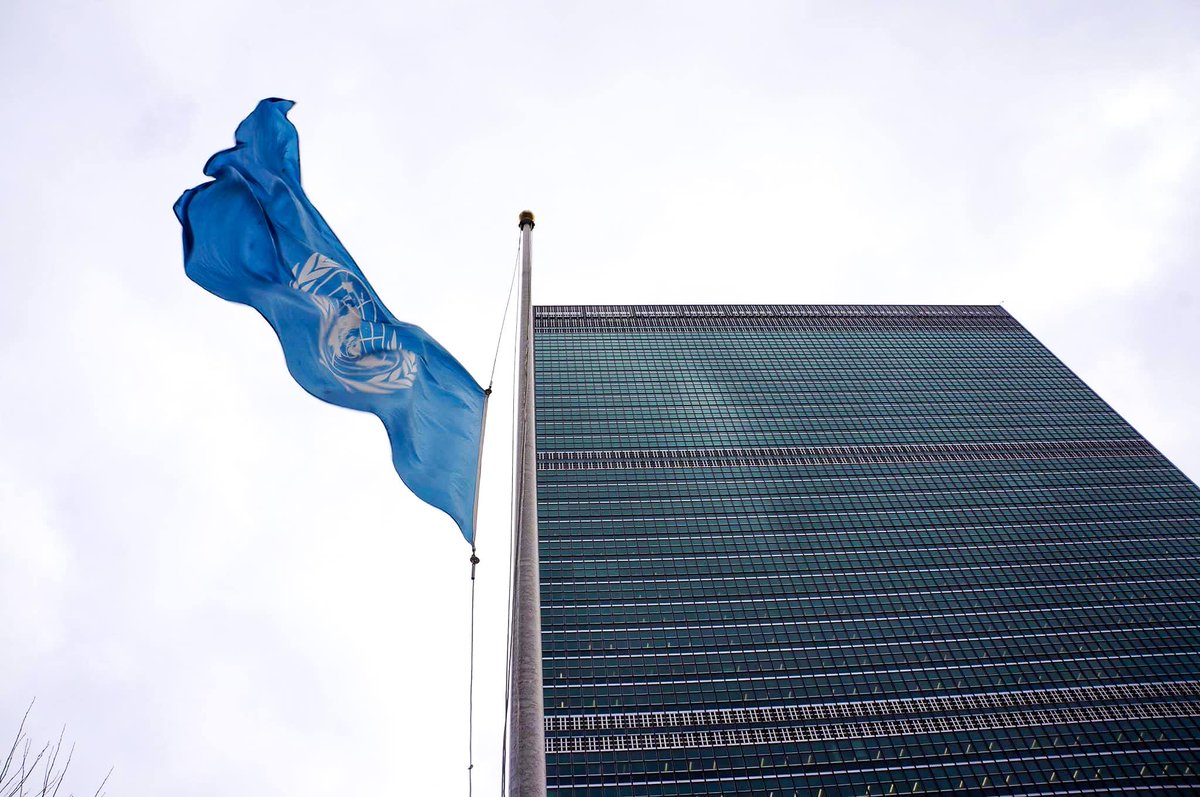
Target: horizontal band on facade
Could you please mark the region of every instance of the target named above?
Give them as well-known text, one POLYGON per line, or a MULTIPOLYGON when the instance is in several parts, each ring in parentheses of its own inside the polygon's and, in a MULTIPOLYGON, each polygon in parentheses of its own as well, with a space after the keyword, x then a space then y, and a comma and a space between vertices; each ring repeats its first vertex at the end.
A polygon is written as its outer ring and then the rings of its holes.
MULTIPOLYGON (((883 774, 897 781, 911 777, 911 784, 917 791, 906 788, 899 791, 860 793, 868 797, 872 794, 945 794, 950 787, 963 794, 974 793, 999 794, 998 788, 1009 784, 1012 773, 988 786, 986 776, 983 787, 986 791, 964 789, 965 780, 955 775, 960 785, 955 789, 953 779, 942 789, 919 791, 922 777, 935 778, 945 774, 946 762, 921 761, 917 763, 889 761, 879 765, 878 758, 868 762, 843 760, 818 767, 785 764, 775 767, 761 767, 738 774, 717 773, 716 768, 679 770, 651 774, 643 771, 636 779, 616 774, 588 776, 582 785, 589 789, 606 788, 632 794, 653 793, 629 790, 668 785, 711 788, 719 784, 730 794, 759 794, 751 784, 763 783, 768 796, 773 792, 782 796, 799 797, 799 789, 779 789, 780 779, 798 779, 819 784, 826 778, 837 778, 852 775, 883 774)), ((970 766, 1002 767, 1010 774, 1016 766, 1026 767, 1032 762, 1064 763, 1080 756, 1096 756, 1102 761, 1126 760, 1119 757, 1141 756, 1144 761, 1149 756, 1188 754, 1194 759, 1200 747, 1174 744, 1149 746, 1140 744, 1086 753, 1064 752, 1041 754, 972 756, 970 766)), ((1140 785, 1122 777, 1115 786, 1089 785, 1072 776, 1070 783, 1053 772, 1046 788, 1010 792, 1021 797, 1078 797, 1082 795, 1119 795, 1177 793, 1197 790, 1194 781, 1169 782, 1167 775, 1159 776, 1149 785, 1140 785)), ((1107 771, 1103 765, 1094 767, 1092 777, 1084 780, 1101 780, 1107 771)), ((817 784, 817 797, 828 794, 817 784)), ((1193 775, 1192 765, 1186 765, 1185 775, 1193 775)), ((1140 764, 1143 775, 1151 764, 1140 764)), ((692 794, 712 794, 717 793, 700 791, 692 794)), ((806 788, 805 795, 813 793, 806 788)))
MULTIPOLYGON (((1194 524, 1200 520, 1197 515, 1184 515, 1145 518, 1125 518, 1085 521, 1047 521, 1027 523, 918 526, 854 529, 838 528, 838 536, 877 536, 903 532, 909 535, 952 532, 975 533, 1007 528, 1033 530, 1075 529, 1084 530, 1102 530, 1109 527, 1143 525, 1153 528, 1155 524, 1173 523, 1194 524)), ((743 533, 720 530, 715 532, 690 531, 687 538, 725 541, 745 538, 754 540, 773 539, 785 540, 826 538, 830 532, 826 530, 759 531, 743 533)), ((603 538, 571 536, 547 536, 539 540, 540 545, 574 546, 579 544, 603 542, 603 538)), ((678 541, 680 535, 674 534, 640 535, 637 539, 651 542, 678 541)), ((630 539, 627 535, 618 539, 625 542, 630 539)))
MULTIPOLYGON (((728 658, 763 654, 769 656, 784 653, 810 653, 816 651, 858 650, 892 652, 900 647, 894 640, 869 642, 858 639, 834 644, 823 640, 819 645, 809 641, 790 644, 779 642, 738 647, 721 647, 712 643, 691 643, 663 649, 625 648, 619 651, 603 649, 544 654, 543 662, 569 667, 578 666, 577 662, 593 662, 603 666, 612 666, 611 662, 619 662, 658 660, 669 665, 716 656, 728 658)), ((1103 638, 1151 634, 1158 632, 1197 630, 1200 626, 1189 624, 1176 625, 1156 623, 1148 626, 1129 625, 1055 631, 1041 629, 1027 633, 955 635, 955 644, 1023 640, 1038 642, 1084 637, 1103 638)), ((935 647, 945 643, 942 637, 908 638, 903 645, 909 649, 935 647)))
MULTIPOLYGON (((689 562, 713 561, 711 562, 823 559, 905 554, 946 553, 953 551, 965 551, 971 553, 999 550, 1029 550, 1043 548, 1063 548, 1138 543, 1159 543, 1181 541, 1187 543, 1200 542, 1200 536, 1185 534, 1172 537, 1110 538, 1075 540, 1034 541, 1004 544, 940 545, 913 547, 867 548, 849 550, 822 550, 802 551, 782 550, 732 554, 716 551, 700 554, 689 552, 687 556, 689 562)), ((679 554, 669 553, 665 555, 606 556, 549 558, 544 556, 540 558, 540 565, 643 564, 650 562, 678 562, 679 554)))
POLYGON ((1159 698, 1200 696, 1200 681, 1169 682, 1088 686, 959 695, 761 707, 645 712, 558 715, 545 717, 545 731, 552 732, 588 730, 659 729, 695 726, 743 725, 955 711, 1115 700, 1141 700, 1159 698))
MULTIPOLYGON (((828 491, 767 493, 753 496, 755 502, 778 501, 804 501, 808 500, 913 497, 929 500, 939 496, 982 495, 1010 496, 1017 494, 1082 492, 1091 490, 1120 491, 1142 488, 1180 488, 1190 491, 1191 485, 1181 482, 1165 482, 1115 483, 1092 485, 1040 486, 1033 487, 932 489, 894 490, 878 490, 874 492, 834 492, 828 491)), ((699 502, 699 498, 690 496, 686 498, 558 498, 553 502, 558 506, 603 506, 666 505, 684 502, 699 502)), ((574 483, 568 483, 568 489, 578 489, 574 483)), ((811 482, 822 481, 814 478, 811 482)), ((713 483, 706 480, 705 484, 713 483)))
POLYGON ((880 444, 821 446, 791 446, 640 450, 541 451, 537 453, 537 470, 542 471, 715 467, 847 464, 896 464, 968 461, 1027 460, 1121 457, 1151 457, 1159 455, 1157 450, 1142 438, 1121 439, 966 443, 880 444))
POLYGON ((1200 718, 1200 700, 1159 703, 1042 709, 1030 711, 885 720, 869 722, 775 727, 741 728, 635 734, 546 737, 545 752, 549 754, 620 751, 706 748, 937 734, 1083 723, 1172 718, 1200 718))
POLYGON ((1002 308, 997 306, 878 305, 555 305, 534 307, 534 329, 547 332, 607 329, 876 329, 983 329, 1021 331, 1021 325, 1002 308))

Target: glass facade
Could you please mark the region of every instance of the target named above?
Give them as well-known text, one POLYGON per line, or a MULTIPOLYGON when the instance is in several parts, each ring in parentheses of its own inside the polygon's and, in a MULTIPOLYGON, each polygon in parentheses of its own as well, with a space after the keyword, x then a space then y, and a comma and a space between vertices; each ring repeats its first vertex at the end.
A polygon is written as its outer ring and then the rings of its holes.
POLYGON ((535 308, 537 468, 548 793, 560 797, 623 795, 792 795, 1200 793, 1200 491, 1002 308, 979 306, 716 306, 549 306, 535 308))

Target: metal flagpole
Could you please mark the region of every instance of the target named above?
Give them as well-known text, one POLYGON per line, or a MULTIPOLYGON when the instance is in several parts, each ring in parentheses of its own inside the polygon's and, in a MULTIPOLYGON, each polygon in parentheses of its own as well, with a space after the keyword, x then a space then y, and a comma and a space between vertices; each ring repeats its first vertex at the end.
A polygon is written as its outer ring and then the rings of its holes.
POLYGON ((540 587, 537 518, 533 330, 531 302, 531 232, 534 226, 534 215, 524 210, 519 218, 522 242, 519 314, 517 446, 517 534, 513 592, 513 651, 510 674, 511 692, 509 723, 511 737, 508 765, 508 797, 543 797, 546 793, 543 710, 543 690, 540 612, 540 587))

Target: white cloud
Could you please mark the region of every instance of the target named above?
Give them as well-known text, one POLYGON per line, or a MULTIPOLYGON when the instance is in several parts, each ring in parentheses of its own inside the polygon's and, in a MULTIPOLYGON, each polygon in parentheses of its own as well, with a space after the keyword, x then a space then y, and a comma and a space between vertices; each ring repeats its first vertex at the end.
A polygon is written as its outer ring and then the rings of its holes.
POLYGON ((32 483, 9 463, 0 463, 0 525, 7 529, 21 529, 21 534, 8 533, 0 534, 0 558, 5 564, 5 577, 0 580, 0 605, 7 607, 4 623, 0 624, 0 649, 5 649, 8 665, 25 676, 41 657, 54 656, 61 645, 64 632, 61 615, 68 583, 74 567, 49 498, 38 483, 32 483))

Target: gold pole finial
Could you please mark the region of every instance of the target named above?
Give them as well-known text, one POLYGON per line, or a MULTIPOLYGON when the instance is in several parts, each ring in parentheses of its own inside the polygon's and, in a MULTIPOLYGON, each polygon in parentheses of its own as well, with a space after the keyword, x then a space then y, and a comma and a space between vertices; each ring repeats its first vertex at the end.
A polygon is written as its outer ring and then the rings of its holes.
POLYGON ((534 220, 534 214, 528 210, 524 210, 519 215, 519 227, 523 229, 527 223, 532 229, 535 225, 534 220))

